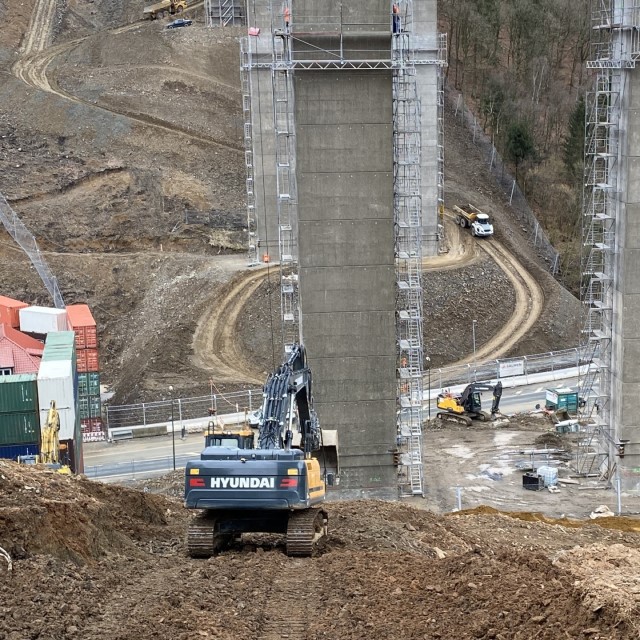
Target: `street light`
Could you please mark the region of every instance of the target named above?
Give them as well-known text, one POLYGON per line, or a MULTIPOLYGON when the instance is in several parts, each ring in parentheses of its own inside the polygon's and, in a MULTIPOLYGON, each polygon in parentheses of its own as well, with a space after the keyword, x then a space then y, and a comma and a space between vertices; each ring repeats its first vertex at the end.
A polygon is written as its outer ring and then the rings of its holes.
POLYGON ((473 319, 472 324, 473 348, 474 375, 474 382, 477 381, 477 371, 476 348, 476 330, 477 320, 473 319))
POLYGON ((173 394, 174 388, 170 384, 169 389, 171 397, 171 417, 172 439, 173 463, 173 470, 176 471, 176 463, 175 444, 175 440, 174 417, 174 401, 173 394))
POLYGON ((431 413, 431 400, 430 393, 431 389, 430 366, 430 358, 429 356, 425 356, 425 362, 427 363, 428 377, 428 418, 430 421, 431 413))

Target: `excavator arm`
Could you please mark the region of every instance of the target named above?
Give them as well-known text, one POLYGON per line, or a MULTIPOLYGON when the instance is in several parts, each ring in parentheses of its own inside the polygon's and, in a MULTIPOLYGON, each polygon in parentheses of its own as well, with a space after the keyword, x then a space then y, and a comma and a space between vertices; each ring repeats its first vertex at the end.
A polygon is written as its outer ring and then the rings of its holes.
POLYGON ((306 361, 306 351, 302 345, 294 344, 287 360, 274 372, 268 378, 263 390, 263 402, 258 430, 259 449, 291 449, 293 437, 294 406, 297 410, 298 418, 298 428, 301 434, 301 448, 307 454, 319 450, 321 443, 321 435, 319 423, 313 404, 311 389, 311 372, 306 361))

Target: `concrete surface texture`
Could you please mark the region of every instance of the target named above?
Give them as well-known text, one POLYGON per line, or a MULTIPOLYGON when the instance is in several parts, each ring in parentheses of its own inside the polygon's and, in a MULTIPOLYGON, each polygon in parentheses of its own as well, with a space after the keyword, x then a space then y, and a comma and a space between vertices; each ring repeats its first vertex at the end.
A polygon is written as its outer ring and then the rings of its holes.
POLYGON ((395 278, 394 258, 391 71, 338 71, 332 70, 298 75, 295 80, 297 135, 297 172, 299 207, 300 282, 303 338, 314 374, 316 407, 323 427, 339 429, 343 489, 362 489, 382 495, 395 495, 397 481, 391 453, 395 440, 396 381, 395 376, 395 278))
POLYGON ((623 94, 621 130, 627 133, 623 138, 620 158, 621 186, 621 204, 619 211, 617 266, 614 307, 612 373, 611 395, 612 421, 617 439, 630 441, 625 448, 625 457, 621 460, 612 446, 611 453, 618 464, 624 490, 640 490, 640 428, 638 421, 638 398, 640 394, 640 326, 638 322, 640 307, 640 283, 638 276, 640 269, 640 175, 638 171, 640 164, 640 74, 635 69, 627 72, 628 82, 626 95, 623 94))

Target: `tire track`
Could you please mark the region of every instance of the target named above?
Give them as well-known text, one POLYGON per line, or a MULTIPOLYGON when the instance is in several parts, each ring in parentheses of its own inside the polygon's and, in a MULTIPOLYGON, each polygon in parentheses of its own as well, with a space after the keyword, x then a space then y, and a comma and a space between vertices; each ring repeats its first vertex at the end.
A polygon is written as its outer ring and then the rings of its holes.
MULTIPOLYGON (((110 108, 85 100, 62 89, 53 79, 48 77, 47 72, 52 61, 57 57, 72 50, 96 34, 76 39, 53 47, 47 48, 51 35, 52 25, 56 7, 56 0, 40 0, 33 11, 23 49, 23 56, 12 67, 13 74, 26 84, 34 88, 57 96, 71 102, 88 106, 110 114, 122 116, 165 132, 186 136, 209 145, 219 146, 240 153, 244 153, 242 144, 232 144, 210 136, 194 132, 187 128, 174 123, 169 123, 157 117, 128 110, 110 108)), ((131 24, 105 30, 99 33, 119 34, 140 27, 142 20, 131 24)))
POLYGON ((476 350, 475 359, 473 354, 448 366, 468 364, 498 357, 508 352, 533 326, 537 321, 542 311, 544 302, 544 296, 541 288, 523 265, 506 249, 496 240, 492 238, 478 243, 482 249, 494 260, 512 282, 516 295, 515 310, 508 322, 487 342, 476 350))
POLYGON ((257 271, 253 270, 241 275, 221 299, 217 296, 211 299, 207 310, 200 319, 194 333, 192 345, 193 353, 192 361, 195 366, 215 374, 215 382, 243 382, 262 385, 264 381, 260 372, 250 365, 239 350, 235 338, 235 329, 239 315, 253 294, 271 272, 266 267, 257 271))

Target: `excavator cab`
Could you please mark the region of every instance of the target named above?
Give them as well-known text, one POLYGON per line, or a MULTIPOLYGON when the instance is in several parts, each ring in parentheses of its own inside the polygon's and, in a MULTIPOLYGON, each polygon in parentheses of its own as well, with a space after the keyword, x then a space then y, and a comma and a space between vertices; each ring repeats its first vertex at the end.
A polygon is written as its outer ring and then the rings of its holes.
POLYGON ((233 432, 229 430, 216 430, 213 422, 210 422, 205 433, 205 447, 229 447, 241 449, 255 449, 255 443, 254 432, 250 429, 245 428, 237 432, 233 432))

